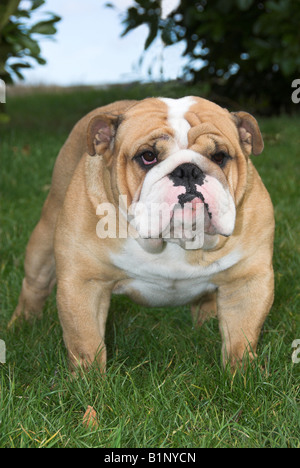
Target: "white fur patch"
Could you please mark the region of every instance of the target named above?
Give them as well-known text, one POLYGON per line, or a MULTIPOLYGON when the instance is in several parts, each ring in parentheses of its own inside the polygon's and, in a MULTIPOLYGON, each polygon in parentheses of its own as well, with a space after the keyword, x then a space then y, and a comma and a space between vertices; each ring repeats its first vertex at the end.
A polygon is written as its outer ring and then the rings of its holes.
POLYGON ((179 148, 184 149, 188 147, 188 132, 190 128, 190 125, 184 117, 185 114, 189 109, 195 102, 192 97, 188 96, 183 98, 178 99, 164 98, 158 98, 162 101, 168 106, 168 120, 169 124, 173 129, 175 133, 175 138, 179 148))
POLYGON ((137 291, 148 305, 153 306, 174 306, 186 304, 199 297, 206 292, 213 291, 217 288, 213 282, 214 275, 231 267, 237 263, 241 257, 240 251, 236 250, 205 267, 198 265, 190 265, 186 260, 184 249, 175 244, 167 244, 162 252, 158 254, 148 253, 140 246, 136 240, 128 238, 121 252, 117 254, 111 254, 111 259, 113 264, 125 272, 132 281, 117 285, 115 293, 131 295, 132 290, 137 291))

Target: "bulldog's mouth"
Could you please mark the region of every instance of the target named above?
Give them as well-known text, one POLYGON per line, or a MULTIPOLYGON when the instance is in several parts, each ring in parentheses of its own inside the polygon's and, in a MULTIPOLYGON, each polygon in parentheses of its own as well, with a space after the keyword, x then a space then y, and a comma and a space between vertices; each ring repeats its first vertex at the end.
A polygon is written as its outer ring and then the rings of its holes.
POLYGON ((192 203, 193 207, 196 206, 197 203, 202 202, 210 219, 212 218, 212 213, 210 212, 208 203, 206 203, 204 196, 201 192, 197 190, 197 186, 203 186, 205 179, 205 175, 199 167, 192 163, 184 163, 177 167, 169 176, 173 183, 175 187, 178 186, 185 188, 185 193, 178 194, 178 202, 183 209, 186 203, 192 203))
POLYGON ((182 209, 186 203, 192 203, 193 209, 197 206, 197 203, 203 203, 207 213, 207 214, 211 220, 212 218, 212 214, 209 210, 209 205, 205 201, 204 197, 202 193, 195 191, 197 192, 188 193, 188 192, 178 195, 178 201, 182 209))

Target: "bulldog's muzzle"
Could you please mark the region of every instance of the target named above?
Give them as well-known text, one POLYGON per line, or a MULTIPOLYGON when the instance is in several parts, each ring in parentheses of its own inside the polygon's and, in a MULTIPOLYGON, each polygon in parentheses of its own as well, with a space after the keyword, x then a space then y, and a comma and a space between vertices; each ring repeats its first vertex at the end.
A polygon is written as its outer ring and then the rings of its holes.
POLYGON ((198 236, 199 232, 211 235, 220 234, 227 236, 232 234, 235 222, 235 207, 233 199, 229 191, 226 179, 221 173, 218 177, 214 174, 214 165, 207 160, 203 155, 190 150, 181 150, 177 153, 174 153, 151 169, 146 176, 141 190, 136 198, 137 202, 131 206, 132 219, 131 224, 142 239, 159 238, 170 241, 174 241, 174 233, 178 227, 184 225, 184 238, 176 240, 180 245, 185 246, 185 238, 192 238, 198 236), (195 230, 195 221, 199 221, 195 230))

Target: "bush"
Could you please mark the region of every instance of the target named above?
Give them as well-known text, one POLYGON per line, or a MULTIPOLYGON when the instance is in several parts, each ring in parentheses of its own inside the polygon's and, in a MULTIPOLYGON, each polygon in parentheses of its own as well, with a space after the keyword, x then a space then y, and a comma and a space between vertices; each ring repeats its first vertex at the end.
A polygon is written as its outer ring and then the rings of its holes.
POLYGON ((182 41, 186 44, 184 55, 189 59, 188 64, 183 71, 182 79, 202 84, 210 97, 221 103, 230 104, 233 108, 237 101, 254 110, 259 110, 263 113, 276 113, 294 108, 291 98, 292 91, 291 87, 292 81, 300 76, 300 57, 299 53, 300 33, 300 3, 293 0, 259 0, 200 0, 196 1, 182 0, 177 9, 170 13, 166 19, 162 18, 161 0, 135 0, 135 6, 128 8, 123 20, 125 26, 124 35, 142 24, 148 24, 149 32, 145 45, 146 50, 157 37, 161 37, 167 47, 182 41))
POLYGON ((23 69, 32 67, 32 59, 40 64, 46 64, 45 59, 41 57, 41 51, 36 36, 38 35, 51 36, 56 33, 55 24, 61 19, 57 16, 49 13, 49 17, 45 20, 32 25, 30 21, 33 12, 46 2, 43 0, 30 0, 23 6, 22 0, 1 0, 0 11, 0 78, 6 83, 11 83, 17 78, 23 79, 22 71, 23 69))

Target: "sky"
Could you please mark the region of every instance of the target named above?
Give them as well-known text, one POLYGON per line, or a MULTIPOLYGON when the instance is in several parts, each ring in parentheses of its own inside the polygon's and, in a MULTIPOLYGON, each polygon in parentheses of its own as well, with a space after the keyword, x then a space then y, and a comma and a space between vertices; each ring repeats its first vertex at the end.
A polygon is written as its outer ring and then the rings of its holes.
MULTIPOLYGON (((179 44, 165 49, 159 39, 146 54, 142 66, 138 66, 143 50, 148 30, 146 26, 142 26, 122 38, 120 37, 124 27, 121 23, 121 18, 128 6, 134 4, 134 0, 110 0, 116 5, 117 10, 105 7, 108 0, 47 0, 45 5, 36 11, 33 18, 34 22, 47 18, 46 12, 51 12, 61 16, 62 20, 57 25, 57 34, 51 39, 42 38, 39 42, 42 51, 41 56, 47 60, 47 64, 43 66, 36 64, 33 69, 25 70, 24 75, 26 84, 33 85, 96 85, 128 82, 137 80, 146 81, 149 77, 148 68, 152 65, 153 72, 152 79, 161 79, 160 70, 163 65, 163 79, 176 79, 180 74, 185 60, 180 56, 184 48, 184 44, 179 44)), ((163 15, 165 16, 179 4, 179 0, 163 0, 163 15)), ((24 5, 28 0, 23 0, 24 5)))

